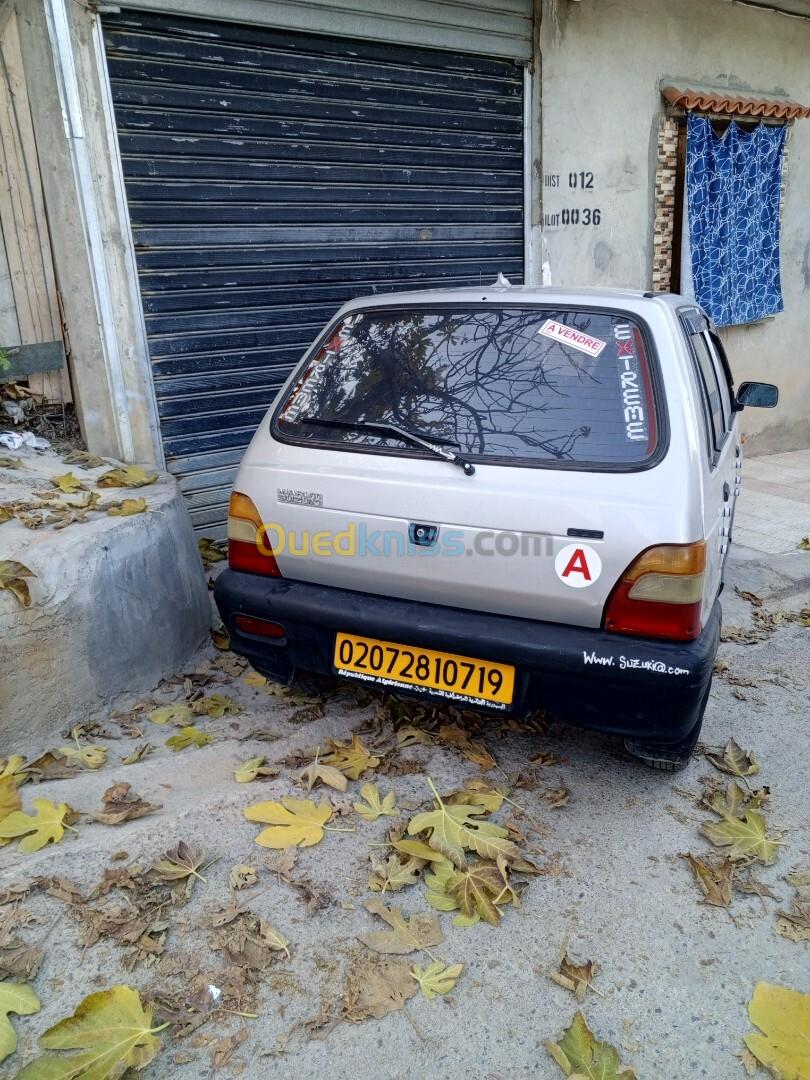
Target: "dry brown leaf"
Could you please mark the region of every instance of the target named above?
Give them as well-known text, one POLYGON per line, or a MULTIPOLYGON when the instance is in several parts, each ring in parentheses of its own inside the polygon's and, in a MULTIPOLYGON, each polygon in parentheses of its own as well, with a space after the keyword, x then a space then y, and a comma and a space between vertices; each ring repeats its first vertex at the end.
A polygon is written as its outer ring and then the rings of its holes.
POLYGON ((734 867, 734 861, 728 857, 722 858, 716 858, 712 860, 695 856, 690 853, 683 853, 679 856, 685 860, 692 871, 704 896, 704 903, 715 906, 728 907, 731 902, 734 867))
POLYGON ((810 907, 802 907, 794 900, 793 907, 789 912, 779 911, 776 918, 775 928, 777 933, 789 940, 797 943, 810 941, 810 907))
POLYGON ((133 792, 130 785, 124 782, 119 782, 108 788, 102 795, 103 806, 100 812, 92 813, 88 815, 91 819, 109 825, 116 825, 145 816, 162 808, 160 804, 151 804, 142 800, 140 796, 133 792))
POLYGON ((781 902, 781 898, 772 891, 768 885, 752 877, 750 870, 747 874, 735 874, 733 882, 735 890, 744 894, 758 895, 762 898, 769 898, 781 902))
MULTIPOLYGON (((382 863, 372 857, 372 873, 368 880, 368 886, 372 891, 379 892, 398 891, 407 886, 415 884, 419 879, 422 869, 426 866, 426 861, 420 858, 410 857, 402 861, 396 854, 392 854, 382 863)), ((437 852, 431 852, 435 856, 437 852)))
POLYGON ((62 456, 63 463, 69 465, 76 465, 86 470, 92 470, 108 464, 107 460, 99 456, 84 450, 75 449, 62 456))
POLYGON ((440 726, 438 732, 438 739, 443 743, 457 749, 469 760, 486 770, 495 768, 497 764, 493 756, 482 743, 471 740, 466 730, 457 724, 447 724, 440 726))
POLYGON ((220 1038, 214 1045, 211 1056, 211 1064, 214 1069, 219 1069, 228 1065, 234 1052, 248 1039, 249 1031, 247 1027, 242 1027, 234 1034, 220 1038))
POLYGON ((595 964, 591 960, 581 964, 576 964, 569 958, 565 946, 562 951, 558 971, 549 972, 550 977, 559 985, 574 993, 579 1002, 584 1001, 587 991, 591 986, 594 977, 598 970, 595 964))
POLYGON ((229 886, 232 890, 237 891, 247 888, 257 883, 257 876, 255 867, 243 864, 237 864, 231 870, 229 874, 229 886))
POLYGON ((265 972, 281 953, 289 957, 288 943, 281 935, 252 912, 231 907, 214 919, 214 930, 210 939, 211 948, 217 951, 224 951, 232 963, 251 971, 265 972))
POLYGON ((28 608, 31 604, 30 590, 26 579, 36 577, 33 571, 20 562, 13 560, 0 560, 0 591, 6 590, 12 593, 23 607, 28 608))
POLYGON ((327 741, 331 751, 323 760, 325 764, 332 765, 346 775, 349 779, 356 780, 366 772, 375 768, 380 764, 381 758, 371 754, 359 738, 357 734, 353 734, 351 744, 344 744, 331 739, 327 741))
POLYGON ((480 861, 454 872, 452 879, 448 884, 447 893, 458 905, 463 921, 481 919, 496 927, 500 922, 502 915, 497 906, 511 899, 516 906, 520 903, 518 897, 508 884, 506 862, 500 859, 498 865, 485 861, 480 861))
POLYGON ((397 730, 396 736, 397 740, 397 744, 400 749, 416 745, 424 745, 428 746, 436 744, 436 737, 431 733, 425 730, 412 725, 405 725, 397 730))
POLYGON ((276 874, 280 880, 290 883, 290 873, 296 865, 298 854, 298 849, 294 847, 281 850, 269 856, 265 859, 265 866, 271 872, 276 874))
POLYGON ((779 934, 788 939, 795 942, 810 941, 810 869, 800 869, 787 875, 786 881, 795 889, 790 912, 781 911, 777 912, 776 929, 779 934))
POLYGON ((746 777, 760 772, 759 764, 750 752, 742 749, 732 737, 727 743, 721 754, 711 751, 705 753, 707 760, 719 770, 728 774, 740 777, 746 777))
POLYGON ((121 759, 121 764, 126 765, 135 764, 151 754, 154 749, 152 744, 146 742, 136 747, 133 752, 121 759))
POLYGON ((199 871, 206 868, 205 851, 195 852, 193 848, 184 841, 180 841, 175 848, 168 850, 162 858, 153 864, 152 870, 163 880, 169 882, 187 881, 189 887, 195 879, 206 881, 199 871))
POLYGON ((311 723, 322 718, 325 714, 324 706, 320 701, 297 708, 288 718, 287 723, 299 725, 311 723))
POLYGON ((26 771, 33 782, 72 778, 80 774, 82 770, 78 767, 68 762, 51 751, 47 751, 37 759, 26 765, 26 771))
POLYGON ((487 813, 495 812, 500 809, 504 801, 504 793, 498 789, 492 787, 487 781, 482 779, 473 778, 466 781, 464 789, 455 792, 445 798, 446 803, 479 806, 487 813))
POLYGON ((547 802, 552 809, 562 808, 568 803, 571 793, 569 789, 561 785, 560 787, 547 789, 541 793, 541 797, 547 802))
POLYGON ((409 964, 369 954, 357 961, 349 971, 343 1006, 343 1015, 349 1022, 359 1022, 370 1017, 381 1019, 390 1013, 402 1009, 407 1001, 417 993, 417 987, 412 977, 409 964))
POLYGON ((379 898, 370 898, 363 903, 367 911, 378 916, 392 928, 387 931, 378 931, 357 935, 359 940, 369 948, 381 953, 405 955, 422 949, 430 954, 430 948, 443 943, 444 936, 434 915, 427 913, 420 913, 406 919, 399 908, 388 908, 379 898))

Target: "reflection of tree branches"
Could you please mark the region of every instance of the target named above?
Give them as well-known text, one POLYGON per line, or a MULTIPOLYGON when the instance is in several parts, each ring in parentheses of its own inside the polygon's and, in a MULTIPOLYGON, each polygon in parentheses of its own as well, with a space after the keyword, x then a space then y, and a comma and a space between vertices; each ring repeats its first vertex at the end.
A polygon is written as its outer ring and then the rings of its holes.
MULTIPOLYGON (((538 334, 540 324, 552 313, 506 309, 474 311, 367 312, 352 316, 313 363, 312 376, 284 409, 284 422, 294 422, 298 416, 310 414, 369 423, 386 421, 453 440, 463 451, 507 455, 519 453, 519 446, 559 459, 573 459, 577 445, 591 436, 592 428, 583 422, 590 414, 581 401, 585 386, 602 387, 597 362, 538 334)), ((593 319, 574 313, 558 313, 551 316, 586 331, 593 319)), ((361 433, 352 436, 352 441, 377 445, 387 443, 384 436, 361 433)), ((590 408, 604 408, 605 399, 598 394, 590 408)), ((337 440, 346 438, 345 432, 332 436, 337 440)), ((328 437, 320 428, 317 438, 328 437)))

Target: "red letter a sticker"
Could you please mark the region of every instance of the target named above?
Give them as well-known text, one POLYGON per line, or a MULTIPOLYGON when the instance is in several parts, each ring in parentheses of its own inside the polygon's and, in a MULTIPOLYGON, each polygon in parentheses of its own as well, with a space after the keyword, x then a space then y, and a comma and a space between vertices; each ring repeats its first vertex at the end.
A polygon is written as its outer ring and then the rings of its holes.
POLYGON ((591 581, 591 575, 584 551, 580 548, 577 548, 572 555, 561 575, 563 579, 567 578, 573 573, 579 573, 583 575, 584 580, 591 581))

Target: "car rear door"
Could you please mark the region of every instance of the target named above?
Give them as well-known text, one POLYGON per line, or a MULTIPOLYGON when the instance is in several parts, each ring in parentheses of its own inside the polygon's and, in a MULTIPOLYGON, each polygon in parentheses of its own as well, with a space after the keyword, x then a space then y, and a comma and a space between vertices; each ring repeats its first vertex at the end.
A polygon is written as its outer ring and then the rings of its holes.
POLYGON ((705 439, 704 506, 704 527, 707 546, 706 604, 712 604, 720 589, 725 561, 729 547, 735 502, 739 491, 739 469, 741 462, 738 425, 733 405, 730 370, 719 340, 704 313, 698 309, 690 309, 681 313, 682 322, 689 341, 702 410, 705 439))

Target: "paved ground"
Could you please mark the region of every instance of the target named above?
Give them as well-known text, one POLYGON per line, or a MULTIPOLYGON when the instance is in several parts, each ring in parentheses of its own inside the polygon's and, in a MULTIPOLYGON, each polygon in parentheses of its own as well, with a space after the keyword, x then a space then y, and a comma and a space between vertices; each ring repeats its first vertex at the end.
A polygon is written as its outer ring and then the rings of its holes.
POLYGON ((803 537, 810 536, 810 449, 745 459, 742 490, 738 503, 735 518, 735 543, 763 553, 781 554, 795 551, 803 537))
MULTIPOLYGON (((810 628, 786 619, 761 629, 754 644, 726 641, 705 722, 704 742, 719 746, 732 736, 760 759, 762 770, 752 783, 770 786, 769 827, 785 841, 776 864, 757 873, 783 901, 737 894, 729 910, 706 906, 679 852, 710 853, 698 829, 710 815, 693 798, 720 776, 703 756, 677 777, 653 773, 629 759, 615 741, 569 728, 552 727, 547 735, 493 728, 481 736, 497 760, 497 770, 483 772, 450 746, 418 746, 389 754, 392 772, 370 776, 413 812, 429 807, 428 775, 445 794, 480 775, 497 784, 517 776, 538 751, 554 755, 552 764, 530 770, 529 786, 518 786, 496 820, 514 819, 542 873, 527 879, 520 909, 507 908, 500 927, 455 928, 450 914, 438 915, 446 941, 435 950, 446 962, 465 965, 457 987, 447 999, 431 1002, 417 996, 385 1019, 294 1029, 283 1054, 274 1054, 298 1021, 339 1016, 348 972, 365 954, 355 936, 382 927, 364 908, 371 855, 379 856, 390 818, 368 825, 350 811, 331 824, 356 831, 328 833, 322 843, 300 853, 289 885, 266 867, 268 853, 254 846, 258 826, 244 820, 244 807, 295 791, 288 764, 274 781, 241 785, 233 782, 235 764, 256 753, 275 761, 362 728, 366 741, 391 744, 389 725, 374 731, 375 701, 359 707, 348 695, 328 700, 323 717, 314 719, 221 669, 222 655, 209 648, 188 665, 189 683, 164 687, 154 701, 181 699, 201 681, 204 693, 222 692, 243 706, 241 714, 199 723, 215 742, 173 755, 163 745, 173 729, 138 721, 156 752, 135 765, 120 764, 138 743, 114 720, 96 741, 110 748, 105 769, 22 789, 26 809, 37 795, 92 811, 111 782, 127 780, 143 798, 164 805, 159 813, 116 827, 82 823, 57 846, 23 857, 10 845, 0 850, 0 891, 43 874, 72 879, 85 895, 108 866, 146 865, 181 839, 218 858, 185 906, 170 911, 163 953, 152 966, 124 967, 131 950, 104 939, 82 949, 78 928, 86 905, 74 907, 35 889, 20 905, 37 920, 17 931, 26 942, 44 941, 45 958, 34 985, 44 1004, 40 1015, 13 1021, 21 1039, 15 1063, 33 1056, 37 1035, 92 991, 121 981, 152 997, 177 997, 199 971, 205 984, 223 985, 223 954, 210 951, 212 916, 229 901, 228 874, 234 863, 256 866, 259 884, 236 897, 290 939, 290 951, 259 980, 254 1020, 221 1012, 185 1039, 166 1035, 159 1058, 141 1074, 145 1080, 192 1080, 213 1074, 211 1059, 222 1038, 246 1029, 247 1040, 219 1072, 253 1078, 330 1076, 382 1080, 415 1076, 485 1080, 563 1076, 542 1045, 561 1034, 579 1005, 572 994, 549 979, 565 939, 574 958, 595 961, 600 971, 582 1007, 594 1032, 616 1045, 641 1078, 742 1078, 741 1037, 749 1029, 745 1004, 761 978, 810 993, 809 944, 789 941, 775 932, 775 912, 790 903, 786 872, 810 864, 807 715, 810 696, 810 628), (565 805, 553 807, 560 787, 571 792, 565 805), (256 731, 279 736, 269 743, 255 736, 256 731)), ((795 552, 779 573, 763 567, 753 551, 738 551, 726 597, 726 625, 751 630, 754 607, 733 592, 733 584, 767 597, 764 612, 797 611, 810 603, 810 591, 795 584, 806 576, 795 552)), ((426 910, 422 884, 383 897, 409 913, 426 910)), ((48 747, 23 743, 3 750, 39 754, 48 747)), ((349 795, 357 799, 360 782, 349 784, 349 795)), ((50 745, 65 745, 55 731, 50 745)))

